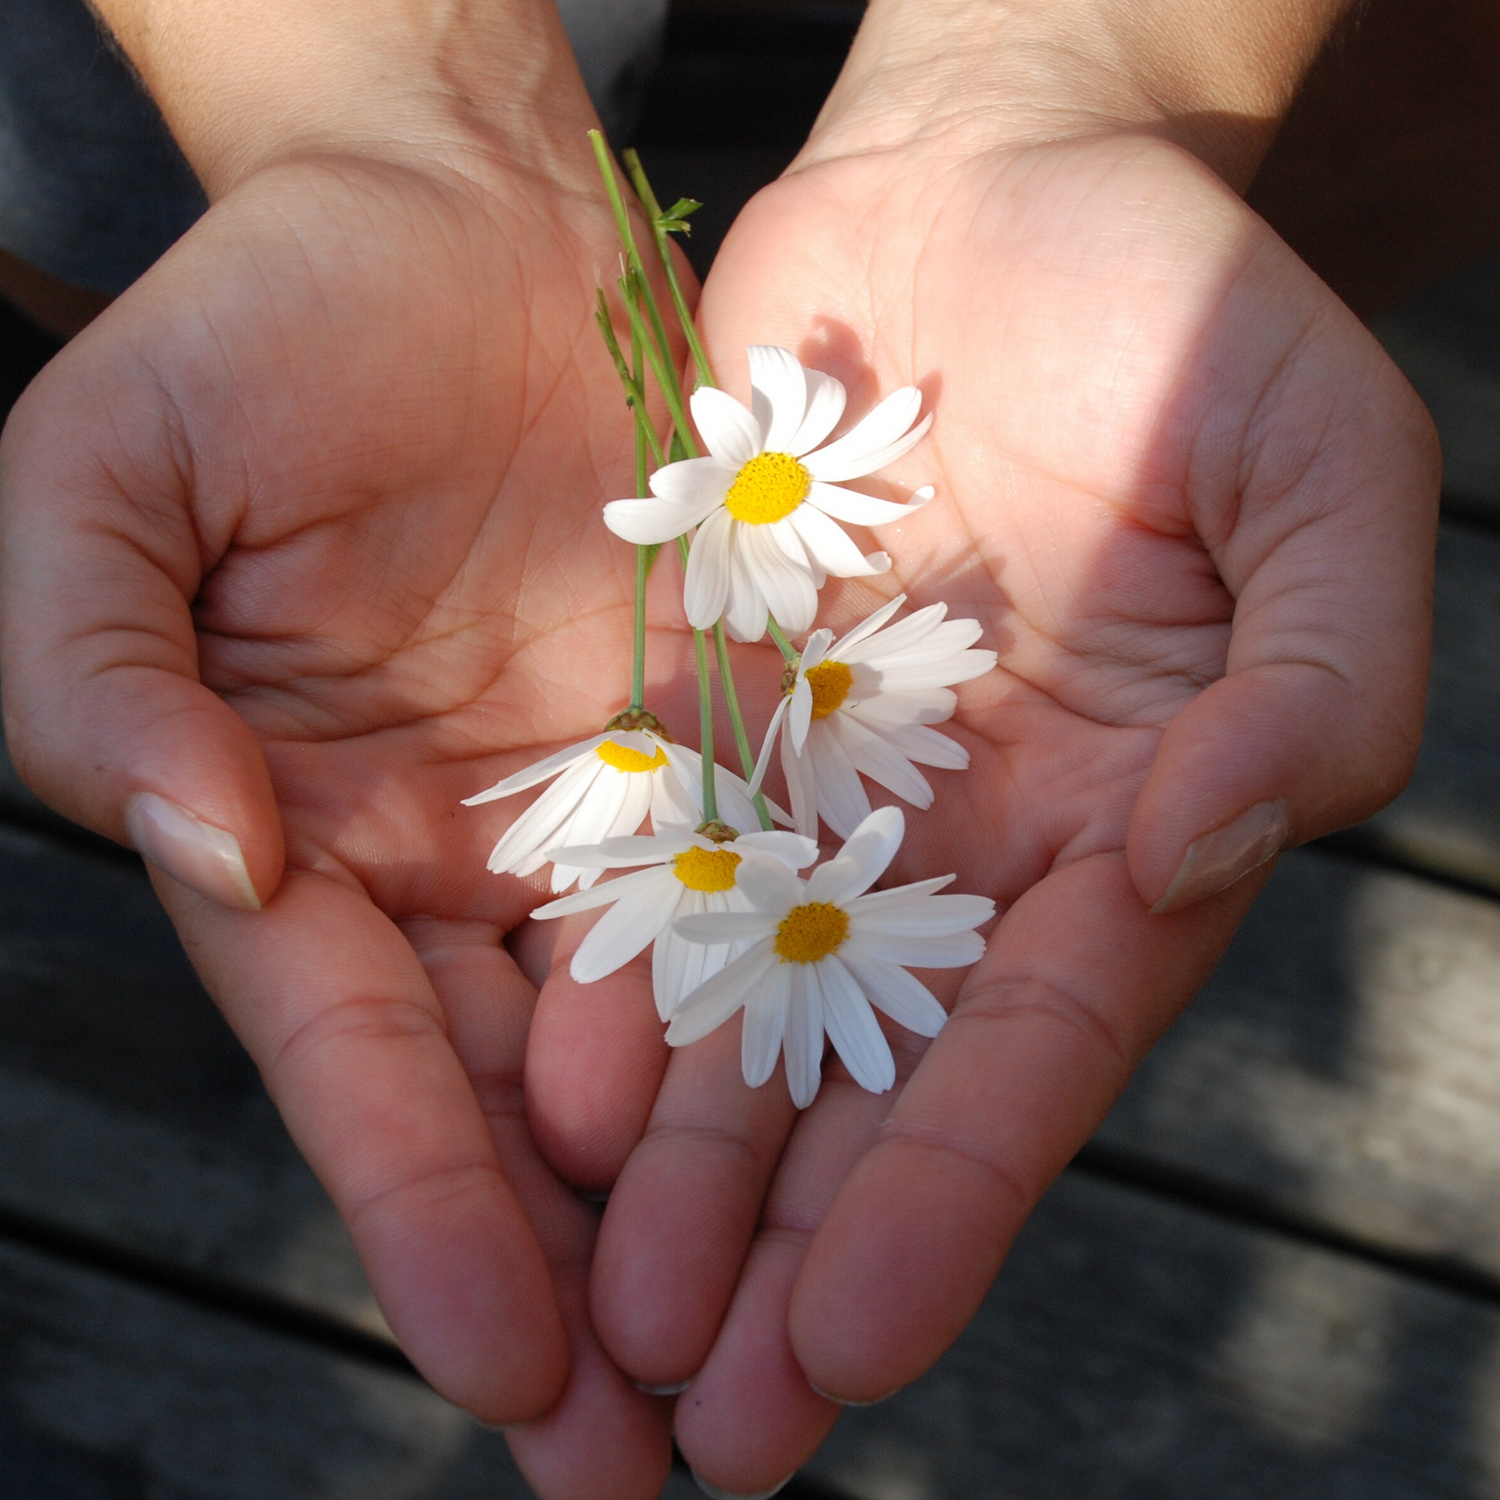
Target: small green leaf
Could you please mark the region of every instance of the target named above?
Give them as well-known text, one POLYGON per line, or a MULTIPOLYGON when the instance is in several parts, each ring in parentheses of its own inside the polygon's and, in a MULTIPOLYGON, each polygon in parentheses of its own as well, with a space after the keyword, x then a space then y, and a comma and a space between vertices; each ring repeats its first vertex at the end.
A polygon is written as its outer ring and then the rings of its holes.
POLYGON ((702 207, 701 201, 680 197, 673 205, 658 216, 657 223, 659 228, 668 233, 679 232, 685 234, 691 234, 691 226, 687 221, 692 214, 702 207))

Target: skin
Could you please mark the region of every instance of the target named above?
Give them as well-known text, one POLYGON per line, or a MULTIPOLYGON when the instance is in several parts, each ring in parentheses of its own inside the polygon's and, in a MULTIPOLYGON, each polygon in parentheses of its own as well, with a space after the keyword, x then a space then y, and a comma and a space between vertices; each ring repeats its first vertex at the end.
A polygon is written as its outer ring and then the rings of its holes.
MULTIPOLYGON (((1230 38, 1250 69, 1171 68, 1146 7, 1069 7, 1063 49, 1025 5, 994 10, 1012 29, 984 38, 976 11, 930 7, 998 69, 955 81, 940 28, 913 51, 910 10, 877 3, 807 152, 744 213, 705 289, 700 318, 721 378, 743 397, 743 344, 776 340, 849 384, 853 412, 913 380, 939 415, 930 439, 871 488, 936 484, 937 502, 879 537, 912 601, 980 619, 1002 669, 964 688, 953 731, 974 757, 911 827, 894 880, 949 871, 1002 908, 985 957, 968 976, 930 976, 956 1017, 926 1053, 897 1031, 898 1091, 870 1097, 831 1067, 815 1108, 795 1118, 780 1074, 758 1092, 738 1080, 738 1024, 669 1059, 639 969, 582 990, 565 973, 586 921, 527 923, 541 886, 484 873, 487 849, 527 799, 461 812, 459 799, 598 727, 627 697, 632 557, 599 523, 599 501, 631 491, 630 431, 590 320, 596 268, 614 262, 612 227, 578 140, 591 117, 556 26, 539 8, 434 9, 434 85, 364 108, 384 74, 362 54, 305 116, 292 108, 306 58, 344 68, 343 54, 227 6, 193 54, 177 2, 109 13, 217 200, 203 224, 65 350, 21 402, 0 446, 0 621, 7 733, 21 773, 68 814, 119 839, 129 796, 155 790, 238 837, 264 911, 234 912, 157 873, 157 886, 197 965, 347 1220, 393 1329, 439 1390, 510 1433, 518 1459, 544 1497, 654 1495, 667 1472, 669 1405, 634 1388, 694 1379, 674 1409, 678 1443, 711 1483, 749 1493, 779 1481, 817 1445, 843 1400, 880 1397, 928 1367, 975 1308, 1026 1213, 1223 950, 1265 870, 1169 916, 1149 915, 1193 840, 1268 797, 1285 800, 1295 842, 1361 817, 1399 790, 1416 752, 1425 666, 1438 459, 1426 415, 1374 342, 1237 197, 1337 7, 1265 6, 1266 36, 1292 36, 1285 56, 1230 38), (537 62, 510 95, 475 62, 505 42, 537 62), (265 97, 238 132, 213 111, 265 97), (571 1189, 614 1187, 603 1219, 571 1189)), ((693 722, 676 565, 664 556, 652 585, 651 702, 676 726, 693 722)), ((773 651, 736 653, 753 724, 764 722, 780 671, 773 651)), ((402 58, 412 17, 399 5, 368 10, 362 33, 402 58)), ((829 588, 823 616, 837 628, 868 612, 874 591, 829 588)))

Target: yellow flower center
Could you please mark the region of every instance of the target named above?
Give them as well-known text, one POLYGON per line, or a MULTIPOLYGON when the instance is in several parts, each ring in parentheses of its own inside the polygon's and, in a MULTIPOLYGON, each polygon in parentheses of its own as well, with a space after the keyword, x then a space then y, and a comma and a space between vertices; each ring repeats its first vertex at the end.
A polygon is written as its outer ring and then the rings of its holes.
POLYGON ((782 962, 815 963, 836 952, 843 943, 848 933, 849 919, 843 908, 831 903, 815 902, 794 907, 779 925, 774 944, 775 950, 782 962))
POLYGON ((736 870, 743 856, 728 849, 707 850, 694 845, 673 858, 674 870, 679 881, 689 889, 707 893, 727 891, 734 886, 736 870))
POLYGON ((805 676, 813 697, 812 718, 816 720, 826 718, 842 705, 852 686, 853 676, 851 669, 842 662, 827 660, 810 669, 805 676))
POLYGON ((740 469, 726 496, 725 506, 734 519, 753 524, 769 524, 780 520, 791 514, 807 497, 813 480, 808 471, 793 455, 777 452, 765 452, 754 458, 740 469))
POLYGON ((653 756, 606 739, 597 749, 598 757, 606 764, 623 773, 654 772, 669 764, 663 748, 657 747, 653 756))

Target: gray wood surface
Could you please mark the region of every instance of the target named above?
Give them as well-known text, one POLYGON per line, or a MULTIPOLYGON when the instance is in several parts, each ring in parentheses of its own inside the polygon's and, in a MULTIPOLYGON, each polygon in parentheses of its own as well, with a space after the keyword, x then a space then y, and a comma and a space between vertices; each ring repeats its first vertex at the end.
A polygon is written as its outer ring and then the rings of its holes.
MULTIPOLYGON (((522 1500, 533 1493, 513 1466, 502 1436, 479 1426, 414 1378, 361 1363, 50 1256, 0 1243, 0 1494, 7 1500, 522 1500)), ((673 1476, 669 1500, 687 1500, 698 1492, 685 1477, 673 1476)))
POLYGON ((884 1405, 846 1413, 808 1472, 860 1500, 1457 1500, 1486 1500, 1500 1493, 1500 1317, 1493 1308, 1360 1262, 1071 1172, 1044 1199, 977 1317, 938 1367, 884 1405))
POLYGON ((1500 1276, 1500 903, 1325 852, 1301 851, 1286 857, 1219 968, 1189 1010, 1147 1059, 1097 1138, 1112 1149, 1235 1189, 1280 1210, 1398 1252, 1438 1256, 1500 1276))
POLYGON ((251 1063, 198 984, 139 865, 70 848, 36 832, 0 827, 0 1209, 69 1228, 121 1247, 332 1315, 373 1333, 384 1329, 344 1230, 322 1190, 285 1133, 251 1063))

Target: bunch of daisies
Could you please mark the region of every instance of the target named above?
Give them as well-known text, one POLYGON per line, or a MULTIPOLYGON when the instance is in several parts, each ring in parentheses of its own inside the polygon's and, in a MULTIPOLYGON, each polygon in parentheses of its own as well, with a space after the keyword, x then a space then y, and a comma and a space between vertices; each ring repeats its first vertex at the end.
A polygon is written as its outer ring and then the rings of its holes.
POLYGON ((847 401, 844 385, 773 346, 750 347, 751 407, 717 388, 673 268, 668 239, 699 205, 683 199, 663 213, 633 152, 624 160, 643 207, 698 382, 685 402, 667 334, 603 139, 592 136, 625 250, 618 283, 630 337, 627 357, 601 288, 597 320, 636 423, 637 495, 604 505, 604 524, 638 550, 632 702, 597 733, 467 799, 475 806, 550 783, 493 848, 489 870, 527 876, 551 862, 554 900, 532 912, 539 919, 598 909, 602 914, 572 957, 571 976, 582 984, 602 980, 651 947, 654 999, 670 1045, 690 1045, 742 1012, 742 1073, 751 1087, 767 1082, 783 1054, 791 1097, 805 1108, 819 1091, 825 1036, 862 1087, 879 1093, 894 1085, 895 1062, 874 1010, 923 1037, 937 1034, 946 1012, 909 969, 969 966, 983 951, 977 928, 995 912, 989 898, 941 893, 953 875, 875 891, 899 849, 906 825, 899 807, 870 808, 866 778, 921 810, 935 797, 920 767, 967 768, 965 748, 931 727, 955 713, 954 686, 995 667, 976 620, 948 620, 941 602, 903 615, 900 594, 838 639, 814 623, 826 578, 875 576, 891 568, 885 553, 863 554, 840 523, 872 527, 905 518, 934 499, 930 486, 898 505, 844 486, 897 460, 920 442, 932 424, 915 386, 897 390, 836 439, 847 401), (645 705, 645 584, 661 547, 673 543, 683 564, 683 608, 696 643, 701 749, 683 746, 645 705), (725 638, 756 643, 768 634, 782 655, 781 694, 756 757, 740 708, 725 638), (743 777, 714 761, 710 648, 733 729, 743 777), (760 788, 777 751, 791 811, 773 805, 760 788), (648 367, 668 409, 668 434, 658 434, 646 404, 648 367), (819 864, 820 822, 844 842, 819 864))

